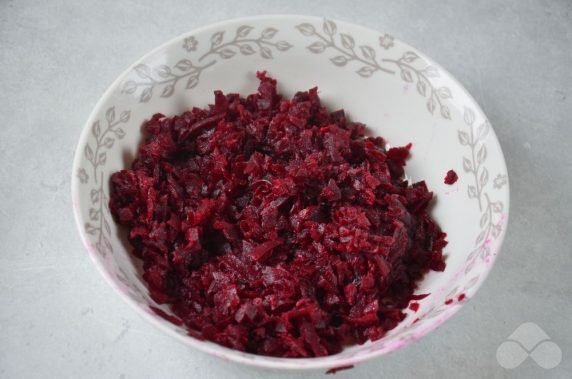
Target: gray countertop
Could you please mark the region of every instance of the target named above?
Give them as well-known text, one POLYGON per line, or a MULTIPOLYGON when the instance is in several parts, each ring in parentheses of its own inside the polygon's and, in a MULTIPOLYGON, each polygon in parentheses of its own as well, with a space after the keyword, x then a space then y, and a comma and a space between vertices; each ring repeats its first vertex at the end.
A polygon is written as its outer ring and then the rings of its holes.
MULTIPOLYGON (((511 183, 511 218, 504 247, 492 272, 478 294, 454 318, 416 344, 338 374, 339 378, 385 378, 421 376, 435 378, 475 377, 564 378, 572 374, 572 169, 572 2, 565 0, 543 1, 355 1, 290 0, 286 1, 126 1, 0 0, 0 374, 0 378, 287 378, 295 375, 286 373, 270 374, 226 363, 189 349, 147 324, 122 302, 97 273, 81 243, 73 221, 69 188, 74 148, 88 114, 108 85, 133 61, 162 42, 198 26, 233 17, 270 13, 320 14, 390 32, 429 55, 456 76, 476 98, 492 122, 506 156, 511 183), (539 326, 563 354, 561 364, 547 371, 530 358, 515 369, 504 369, 497 361, 497 349, 517 327, 529 321, 539 326)), ((531 348, 539 362, 556 354, 531 348)), ((322 378, 322 372, 305 377, 322 378)))

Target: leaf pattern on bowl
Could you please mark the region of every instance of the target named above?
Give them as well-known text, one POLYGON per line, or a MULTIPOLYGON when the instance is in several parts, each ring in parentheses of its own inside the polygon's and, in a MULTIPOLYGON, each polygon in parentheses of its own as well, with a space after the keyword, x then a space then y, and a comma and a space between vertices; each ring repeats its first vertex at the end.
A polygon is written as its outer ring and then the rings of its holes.
MULTIPOLYGON (((462 157, 463 170, 472 176, 473 184, 467 184, 467 194, 469 198, 476 200, 481 214, 479 225, 480 231, 475 240, 475 249, 468 255, 465 266, 465 275, 473 270, 479 257, 485 262, 491 255, 490 238, 496 239, 500 236, 504 222, 504 205, 502 201, 493 201, 486 189, 489 184, 489 171, 485 164, 487 157, 487 147, 485 143, 486 137, 491 128, 487 119, 478 125, 475 124, 475 111, 465 106, 463 116, 464 122, 468 127, 468 132, 464 130, 457 130, 457 136, 460 144, 469 148, 471 155, 462 157)), ((508 176, 499 174, 495 180, 494 187, 508 184, 508 176)))
MULTIPOLYGON (((115 106, 110 106, 105 113, 105 119, 103 122, 98 119, 91 126, 91 135, 94 141, 86 143, 83 152, 86 159, 90 164, 92 170, 92 174, 94 188, 91 189, 90 194, 89 222, 84 225, 86 233, 95 236, 96 240, 95 247, 96 251, 103 256, 108 252, 113 251, 109 238, 111 233, 110 225, 108 220, 109 212, 107 207, 108 199, 104 191, 103 168, 107 161, 107 150, 112 148, 116 139, 121 139, 125 136, 125 132, 119 125, 129 123, 131 112, 130 110, 121 111, 118 116, 115 106)), ((78 175, 80 182, 84 184, 89 184, 89 177, 85 168, 80 168, 78 175)))
POLYGON ((438 106, 440 115, 445 119, 451 119, 451 115, 449 107, 444 103, 453 96, 449 88, 444 86, 440 87, 435 87, 431 80, 431 78, 440 76, 438 70, 432 66, 427 66, 423 68, 416 68, 414 62, 418 60, 419 55, 412 51, 407 51, 398 59, 390 59, 386 58, 382 61, 395 64, 399 68, 401 78, 408 83, 415 83, 417 92, 422 96, 428 99, 426 105, 428 111, 433 115, 438 106))
POLYGON ((114 252, 110 241, 111 231, 110 224, 107 218, 109 215, 108 203, 109 199, 104 192, 103 173, 101 173, 101 179, 98 187, 91 189, 90 194, 91 206, 89 209, 89 220, 91 221, 85 223, 85 227, 86 233, 93 235, 96 239, 95 246, 95 250, 104 257, 109 253, 114 252))
POLYGON ((321 34, 311 23, 301 23, 295 27, 305 36, 314 36, 319 39, 306 47, 311 53, 320 54, 324 52, 329 48, 335 50, 338 55, 329 59, 335 65, 341 67, 345 66, 351 62, 359 63, 359 67, 356 73, 364 78, 371 77, 375 72, 380 71, 389 74, 395 74, 395 71, 383 66, 379 60, 375 49, 368 45, 357 45, 354 37, 348 34, 342 33, 338 33, 336 22, 329 20, 324 20, 321 34), (359 49, 359 53, 356 49, 359 49))
POLYGON ((215 32, 211 37, 209 50, 199 57, 199 62, 210 56, 217 56, 223 59, 229 59, 233 57, 237 54, 248 55, 252 55, 257 53, 264 59, 273 59, 273 49, 280 51, 288 51, 292 46, 288 41, 272 41, 279 30, 272 27, 268 27, 262 30, 257 38, 249 37, 255 27, 248 25, 243 25, 237 28, 234 38, 228 42, 224 42, 224 31, 215 32))
MULTIPOLYGON (((419 55, 412 51, 407 51, 399 59, 380 58, 375 48, 365 44, 357 44, 355 38, 349 34, 338 32, 337 24, 333 20, 324 19, 321 33, 312 23, 302 23, 296 26, 302 35, 309 37, 317 37, 318 40, 307 46, 308 50, 316 54, 324 53, 328 49, 334 50, 338 54, 330 58, 331 63, 339 67, 343 67, 353 62, 360 63, 356 73, 363 78, 369 78, 377 72, 382 72, 393 76, 397 72, 386 63, 399 69, 400 77, 407 83, 415 83, 417 91, 421 96, 427 98, 426 108, 433 115, 438 107, 441 117, 445 119, 451 119, 450 109, 446 104, 447 100, 452 98, 451 90, 446 86, 436 87, 431 79, 439 76, 438 70, 432 66, 428 66, 421 68, 415 67, 414 62, 418 60, 419 55)), ((386 34, 379 37, 379 44, 385 51, 394 46, 393 36, 386 34)))
POLYGON ((98 168, 105 165, 107 158, 105 150, 112 148, 116 138, 121 139, 125 136, 125 131, 119 127, 120 124, 128 122, 131 114, 130 110, 123 111, 117 118, 114 105, 107 109, 105 117, 105 127, 102 128, 100 120, 96 120, 91 127, 91 132, 95 140, 93 145, 86 143, 84 150, 85 157, 90 163, 92 167, 93 177, 96 184, 98 183, 98 177, 97 172, 98 168))
POLYGON ((134 94, 140 88, 142 88, 139 97, 139 102, 145 103, 152 99, 154 92, 160 91, 161 98, 168 98, 173 94, 177 85, 181 80, 185 81, 185 89, 191 89, 198 85, 200 76, 203 70, 215 64, 216 60, 203 65, 197 65, 187 58, 179 60, 172 68, 166 65, 162 65, 152 68, 144 64, 139 64, 134 67, 135 74, 142 80, 129 80, 124 83, 121 88, 121 92, 127 94, 134 94))
MULTIPOLYGON (((241 25, 236 30, 234 38, 224 43, 225 31, 217 31, 210 36, 210 48, 193 63, 192 59, 185 58, 181 59, 172 67, 163 64, 155 67, 150 67, 145 64, 138 64, 133 69, 137 77, 137 81, 132 79, 124 82, 121 86, 121 93, 134 95, 140 88, 139 102, 145 103, 151 100, 155 93, 160 92, 160 98, 169 98, 174 92, 179 82, 185 82, 185 89, 195 88, 199 83, 202 72, 217 63, 217 58, 224 59, 230 59, 239 53, 246 56, 258 53, 263 59, 273 59, 274 55, 273 50, 284 52, 293 47, 289 42, 283 40, 273 41, 279 29, 267 27, 262 30, 256 39, 250 36, 255 28, 249 25, 241 25), (205 64, 199 64, 208 57, 215 59, 205 64)), ((197 49, 199 42, 193 35, 184 39, 182 47, 189 53, 194 53, 197 49)))

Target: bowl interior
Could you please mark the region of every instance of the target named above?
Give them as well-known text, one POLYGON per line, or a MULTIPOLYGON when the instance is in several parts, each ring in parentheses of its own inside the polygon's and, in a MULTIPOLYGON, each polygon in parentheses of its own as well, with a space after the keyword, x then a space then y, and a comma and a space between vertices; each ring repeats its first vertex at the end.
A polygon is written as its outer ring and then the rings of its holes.
POLYGON ((328 368, 350 364, 393 350, 419 338, 442 323, 473 295, 485 278, 500 248, 508 217, 508 177, 500 146, 487 119, 471 96, 443 69, 421 53, 388 35, 346 23, 301 16, 267 16, 229 21, 202 28, 177 38, 154 50, 124 72, 102 97, 89 118, 77 148, 72 184, 73 203, 80 234, 94 261, 107 279, 132 306, 161 329, 190 345, 227 359, 275 368, 328 368), (131 165, 141 138, 141 124, 156 112, 174 116, 194 106, 203 107, 212 102, 214 89, 247 94, 256 90, 256 70, 265 70, 279 81, 279 90, 288 97, 300 90, 318 86, 321 99, 332 109, 343 108, 351 119, 367 124, 370 134, 383 136, 392 146, 413 142, 412 156, 405 170, 412 181, 424 180, 437 197, 431 213, 448 235, 447 267, 444 273, 429 273, 420 284, 418 294, 431 294, 420 301, 418 312, 409 310, 405 320, 381 340, 350 348, 335 356, 309 359, 284 359, 253 356, 189 337, 184 329, 170 322, 169 309, 153 302, 141 277, 140 262, 130 256, 124 230, 117 227, 107 208, 110 174, 131 165), (450 168, 458 173, 459 181, 451 186, 444 184, 443 179, 450 168))

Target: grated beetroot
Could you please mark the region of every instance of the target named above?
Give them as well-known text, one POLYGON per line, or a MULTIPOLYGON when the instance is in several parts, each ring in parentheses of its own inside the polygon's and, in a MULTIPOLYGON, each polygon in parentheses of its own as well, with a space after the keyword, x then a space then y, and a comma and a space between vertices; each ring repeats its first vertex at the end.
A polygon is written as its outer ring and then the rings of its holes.
POLYGON ((449 170, 446 174, 444 181, 445 184, 450 185, 454 184, 458 179, 458 177, 457 173, 453 170, 449 170))
POLYGON ((291 100, 284 99, 276 92, 276 81, 259 72, 259 91, 244 98, 216 90, 214 104, 205 109, 196 108, 172 118, 157 113, 144 126, 146 137, 131 168, 112 174, 110 208, 117 221, 128 227, 134 255, 143 260, 144 277, 154 300, 162 304, 169 304, 177 317, 160 315, 184 323, 192 336, 251 353, 283 357, 318 357, 336 353, 346 346, 379 339, 405 317, 404 310, 412 299, 416 284, 427 270, 443 271, 445 267, 442 251, 446 243, 444 234, 426 211, 432 195, 423 181, 411 185, 403 179, 404 166, 412 145, 385 150, 383 137, 364 137, 365 125, 347 120, 343 110, 329 112, 320 102, 317 88, 295 94, 291 100))

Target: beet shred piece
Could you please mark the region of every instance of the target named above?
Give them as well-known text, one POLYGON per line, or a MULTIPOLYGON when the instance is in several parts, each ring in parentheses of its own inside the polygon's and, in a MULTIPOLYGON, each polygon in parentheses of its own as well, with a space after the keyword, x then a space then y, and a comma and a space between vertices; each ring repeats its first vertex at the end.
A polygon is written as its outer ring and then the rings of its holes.
POLYGON ((320 103, 317 88, 295 94, 289 101, 277 93, 275 80, 260 71, 258 92, 245 97, 215 91, 215 102, 206 109, 195 108, 172 118, 156 113, 144 126, 145 138, 130 169, 117 172, 111 176, 110 209, 116 220, 127 227, 134 255, 143 260, 144 279, 148 284, 151 297, 159 304, 167 304, 194 336, 246 352, 281 357, 319 357, 337 353, 347 346, 378 339, 404 319, 404 310, 412 299, 416 284, 428 270, 444 271, 445 266, 442 251, 446 244, 445 235, 429 215, 427 208, 433 196, 423 181, 410 184, 402 177, 411 146, 386 149, 383 137, 364 137, 365 125, 347 120, 343 110, 331 112, 320 103))
POLYGON ((450 185, 454 184, 458 179, 458 174, 453 170, 449 170, 446 174, 444 181, 445 184, 450 185))

